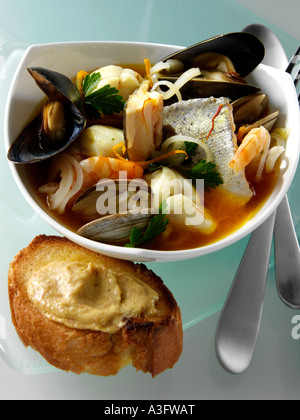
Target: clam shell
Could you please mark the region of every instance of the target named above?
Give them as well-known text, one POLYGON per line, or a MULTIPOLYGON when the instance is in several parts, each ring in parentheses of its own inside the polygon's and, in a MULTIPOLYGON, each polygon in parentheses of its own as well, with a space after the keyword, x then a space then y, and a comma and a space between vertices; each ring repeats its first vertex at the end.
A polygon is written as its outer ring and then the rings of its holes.
POLYGON ((146 209, 145 213, 135 213, 129 212, 121 214, 106 216, 88 223, 80 228, 76 233, 80 235, 92 240, 100 242, 115 243, 123 242, 129 239, 133 227, 137 227, 144 230, 148 225, 153 216, 150 211, 146 209))
POLYGON ((248 95, 237 100, 232 103, 234 117, 234 121, 237 126, 239 126, 244 123, 251 124, 260 119, 266 110, 269 102, 268 96, 262 93, 257 93, 252 95, 248 95))
POLYGON ((279 115, 279 111, 276 111, 266 116, 255 122, 246 126, 242 127, 243 131, 243 135, 245 135, 249 133, 252 129, 258 128, 262 125, 266 130, 270 132, 273 128, 277 121, 279 115))
POLYGON ((125 179, 109 180, 101 180, 96 184, 85 191, 77 198, 72 207, 72 211, 74 211, 81 214, 81 218, 87 222, 98 219, 100 215, 97 209, 97 202, 101 195, 105 192, 107 197, 105 189, 114 183, 116 188, 112 190, 113 196, 110 198, 114 199, 114 193, 122 201, 116 200, 116 213, 122 213, 125 211, 135 211, 134 208, 129 208, 130 206, 134 206, 135 202, 133 199, 134 195, 139 191, 139 198, 146 204, 151 207, 152 190, 145 180, 139 179, 129 180, 125 179), (120 209, 121 206, 123 210, 120 209))

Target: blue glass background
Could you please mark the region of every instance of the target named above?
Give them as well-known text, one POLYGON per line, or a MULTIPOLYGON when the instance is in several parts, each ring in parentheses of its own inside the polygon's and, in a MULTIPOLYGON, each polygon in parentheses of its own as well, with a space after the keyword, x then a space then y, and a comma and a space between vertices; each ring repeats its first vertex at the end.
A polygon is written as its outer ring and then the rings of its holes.
MULTIPOLYGON (((15 69, 26 47, 31 44, 66 41, 103 40, 137 41, 173 44, 187 46, 216 35, 240 30, 251 23, 264 23, 276 32, 290 57, 300 42, 230 0, 146 0, 111 1, 95 0, 53 0, 47 3, 36 0, 10 0, 10 2, 0 0, 0 10, 5 10, 0 16, 0 129, 1 136, 0 151, 0 192, 1 196, 0 215, 5 222, 0 225, 0 250, 1 254, 0 269, 4 274, 0 282, 0 316, 5 319, 7 331, 12 340, 0 340, 0 351, 5 361, 17 370, 31 373, 52 370, 32 351, 23 349, 14 333, 9 317, 6 277, 9 263, 20 249, 26 246, 39 233, 56 234, 29 207, 15 185, 7 165, 3 142, 3 119, 6 94, 15 69)), ((247 238, 224 250, 204 257, 189 261, 173 263, 153 263, 147 265, 163 278, 166 284, 172 291, 182 310, 183 323, 185 330, 212 315, 221 309, 248 240, 247 238)), ((299 188, 300 177, 298 172, 289 194, 292 210, 298 233, 300 228, 300 201, 296 192, 299 188)), ((270 283, 274 289, 274 279, 270 278, 270 283)))

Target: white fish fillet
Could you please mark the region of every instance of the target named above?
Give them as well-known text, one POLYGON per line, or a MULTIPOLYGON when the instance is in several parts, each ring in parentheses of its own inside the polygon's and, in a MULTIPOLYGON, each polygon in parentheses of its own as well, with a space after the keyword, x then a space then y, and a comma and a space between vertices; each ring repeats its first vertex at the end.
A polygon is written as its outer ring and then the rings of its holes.
POLYGON ((229 193, 241 199, 241 204, 246 203, 253 195, 245 175, 244 171, 237 171, 229 167, 229 163, 232 159, 236 151, 237 147, 236 137, 234 133, 235 129, 230 101, 228 98, 212 98, 194 99, 180 102, 164 108, 163 117, 165 134, 169 137, 177 134, 189 136, 202 140, 208 145, 212 153, 214 162, 223 180, 223 184, 219 187, 225 190, 229 193), (214 122, 214 128, 210 136, 206 139, 212 128, 212 120, 217 113, 220 105, 222 105, 222 109, 214 122))
POLYGON ((162 121, 163 103, 163 95, 157 92, 150 92, 147 90, 148 82, 142 84, 140 89, 129 97, 125 107, 125 116, 124 120, 126 145, 129 159, 137 162, 146 160, 150 158, 155 150, 157 150, 161 144, 162 140, 162 133, 163 125, 162 121))

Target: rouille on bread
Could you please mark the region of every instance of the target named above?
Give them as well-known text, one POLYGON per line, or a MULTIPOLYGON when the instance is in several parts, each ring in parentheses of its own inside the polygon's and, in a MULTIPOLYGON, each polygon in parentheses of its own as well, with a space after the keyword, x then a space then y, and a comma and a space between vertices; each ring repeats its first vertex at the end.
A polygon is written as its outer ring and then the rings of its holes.
POLYGON ((90 374, 107 376, 117 374, 122 367, 131 364, 138 370, 149 372, 154 376, 173 366, 178 360, 182 352, 183 331, 180 310, 172 294, 164 284, 162 280, 144 265, 107 257, 84 248, 63 237, 39 235, 28 246, 17 254, 10 265, 8 279, 10 305, 13 323, 20 338, 26 347, 30 346, 37 351, 51 364, 60 369, 80 374, 85 372, 90 374))

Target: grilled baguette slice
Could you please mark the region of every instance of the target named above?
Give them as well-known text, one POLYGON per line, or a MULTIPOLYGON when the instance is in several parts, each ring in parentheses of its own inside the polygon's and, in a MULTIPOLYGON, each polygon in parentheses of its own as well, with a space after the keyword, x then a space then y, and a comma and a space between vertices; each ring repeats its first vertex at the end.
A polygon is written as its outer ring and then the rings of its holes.
POLYGON ((136 369, 151 373, 153 377, 174 365, 181 355, 183 338, 181 312, 172 294, 163 283, 163 281, 144 265, 111 258, 83 248, 63 237, 39 235, 28 246, 17 254, 10 265, 8 279, 9 295, 12 318, 13 323, 20 338, 25 346, 30 346, 37 351, 51 364, 60 369, 78 374, 86 372, 91 374, 104 376, 115 375, 123 367, 131 363, 136 369), (158 293, 159 299, 156 304, 157 314, 150 318, 139 317, 128 319, 125 326, 116 333, 111 333, 69 328, 62 324, 51 320, 31 302, 28 295, 26 284, 32 273, 50 262, 70 259, 74 261, 88 260, 106 267, 115 267, 135 275, 158 293))

